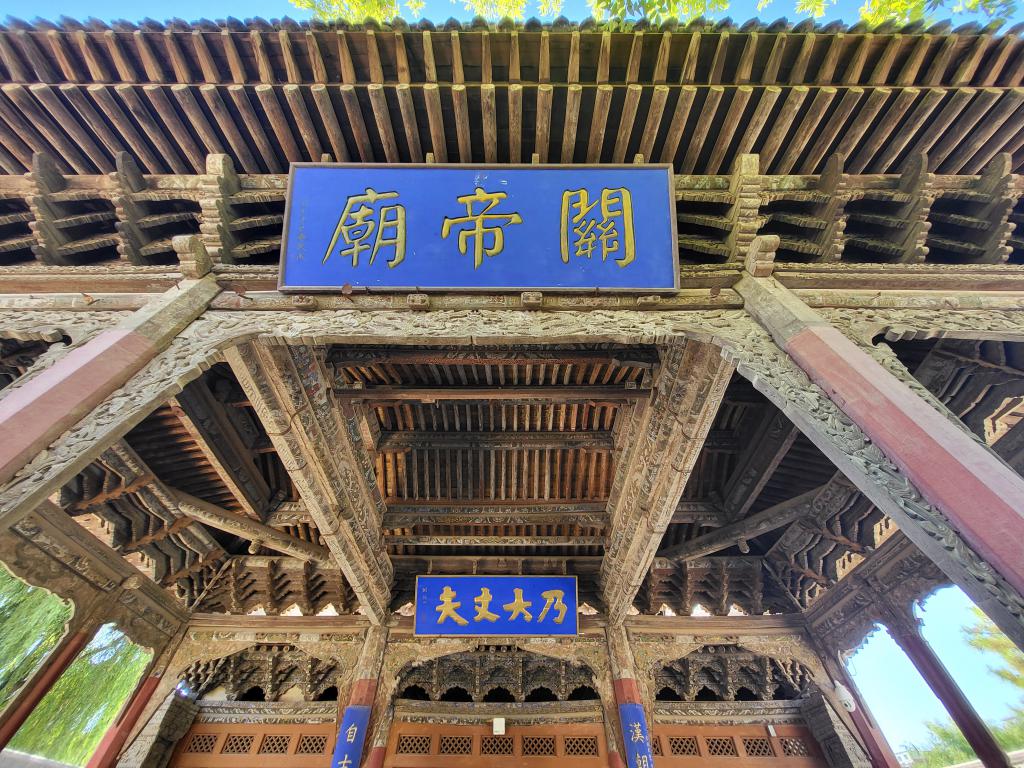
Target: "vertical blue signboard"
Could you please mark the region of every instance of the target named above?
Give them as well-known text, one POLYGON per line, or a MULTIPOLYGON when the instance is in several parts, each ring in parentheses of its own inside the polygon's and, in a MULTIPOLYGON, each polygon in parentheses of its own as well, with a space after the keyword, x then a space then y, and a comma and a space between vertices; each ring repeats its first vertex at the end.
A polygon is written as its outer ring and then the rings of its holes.
POLYGON ((370 706, 351 705, 346 707, 338 734, 336 744, 331 763, 332 768, 358 768, 361 758, 370 716, 370 706))
POLYGON ((627 768, 653 768, 654 764, 646 721, 642 705, 638 703, 624 703, 619 705, 620 724, 623 730, 623 738, 626 750, 626 762, 627 768))
POLYGON ((599 290, 666 291, 678 288, 678 251, 671 165, 591 166, 462 166, 297 164, 290 169, 279 284, 281 291, 335 291, 353 289, 406 290, 599 290))
POLYGON ((578 634, 578 601, 576 576, 417 576, 414 633, 419 636, 563 636, 578 634))

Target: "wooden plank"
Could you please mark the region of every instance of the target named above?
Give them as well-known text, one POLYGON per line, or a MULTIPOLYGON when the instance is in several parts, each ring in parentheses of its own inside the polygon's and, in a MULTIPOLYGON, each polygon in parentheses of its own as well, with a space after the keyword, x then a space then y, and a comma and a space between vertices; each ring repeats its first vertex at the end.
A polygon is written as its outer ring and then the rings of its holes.
POLYGON ((230 30, 225 29, 220 31, 220 40, 221 46, 224 50, 224 56, 227 60, 227 68, 231 73, 231 81, 237 85, 245 85, 249 80, 246 70, 245 62, 242 59, 242 54, 239 53, 239 46, 234 40, 234 36, 230 30))
POLYGON ((349 126, 355 140, 358 151, 360 162, 374 162, 373 152, 369 140, 365 124, 354 85, 346 84, 340 85, 339 89, 349 126))
POLYGON ((103 119, 94 107, 83 88, 75 85, 67 84, 59 86, 59 91, 71 104, 79 116, 103 145, 112 158, 120 152, 127 152, 128 150, 120 135, 109 127, 108 123, 103 119))
POLYGON ((271 64, 264 39, 261 31, 257 29, 251 29, 249 33, 249 37, 252 53, 257 65, 257 73, 259 81, 263 84, 268 85, 272 85, 277 82, 272 64, 271 64))
POLYGON ((431 150, 437 163, 448 163, 444 123, 439 91, 436 84, 430 83, 423 86, 423 92, 426 108, 431 139, 431 150))
MULTIPOLYGON (((275 89, 272 85, 256 85, 254 90, 266 116, 271 129, 284 155, 285 163, 298 162, 305 159, 296 141, 284 111, 282 108, 275 89)), ((233 97, 235 92, 231 92, 233 97)))
POLYGON ((402 83, 396 87, 396 95, 398 100, 405 138, 405 146, 409 155, 409 161, 415 163, 422 163, 424 159, 419 136, 417 117, 411 89, 408 84, 402 83))
POLYGON ((706 164, 706 169, 709 174, 715 174, 727 172, 724 166, 725 155, 732 143, 736 131, 743 123, 742 118, 754 90, 749 86, 741 86, 733 90, 732 99, 720 130, 715 137, 712 152, 706 164))
POLYGON ((341 400, 353 400, 376 404, 411 402, 431 403, 445 401, 521 401, 579 403, 605 403, 628 402, 650 398, 650 390, 630 389, 614 386, 548 386, 458 387, 396 386, 381 385, 359 389, 334 389, 335 397, 341 400))
MULTIPOLYGON (((318 84, 312 86, 310 91, 328 138, 333 156, 337 162, 348 162, 350 158, 346 142, 339 123, 336 110, 330 96, 330 93, 325 85, 318 84)), ((416 154, 412 162, 419 162, 422 160, 414 159, 422 155, 416 154)), ((416 150, 418 154, 418 137, 413 134, 413 138, 417 139, 416 150)))
POLYGON ((482 127, 484 150, 484 162, 494 164, 497 160, 497 125, 495 88, 493 84, 484 83, 480 88, 482 127))
POLYGON ((242 171, 248 173, 259 173, 259 166, 242 137, 232 117, 222 99, 219 89, 213 85, 201 85, 199 90, 217 126, 227 139, 240 166, 242 171))
POLYGON ((653 158, 654 146, 662 121, 669 90, 666 85, 656 85, 653 89, 639 148, 638 153, 645 158, 653 158))
POLYGON ((915 88, 906 88, 898 91, 895 97, 888 106, 880 120, 872 122, 869 127, 870 132, 860 147, 847 163, 847 168, 850 173, 862 173, 869 163, 873 162, 874 157, 881 145, 892 137, 893 133, 902 122, 910 107, 920 94, 919 90, 915 88))
POLYGON ((317 33, 308 29, 305 33, 305 37, 308 59, 312 68, 313 82, 317 84, 327 84, 330 80, 325 59, 319 44, 317 33))
POLYGON ((132 33, 134 43, 148 80, 154 83, 163 83, 168 82, 162 58, 155 53, 150 42, 149 34, 137 30, 132 33))
POLYGON ((222 79, 221 74, 210 51, 203 32, 198 29, 194 29, 190 35, 194 55, 199 62, 203 79, 206 83, 213 84, 220 83, 222 79))
POLYGON ((56 120, 70 135, 93 164, 103 173, 109 173, 114 171, 114 164, 108 155, 93 140, 90 134, 84 128, 82 124, 64 105, 62 101, 49 85, 35 84, 29 87, 29 91, 56 120))
POLYGON ((140 79, 131 60, 127 56, 122 46, 122 40, 120 35, 112 30, 106 30, 101 34, 107 47, 120 79, 127 83, 137 83, 140 79))
POLYGON ((863 99, 864 90, 858 86, 846 89, 838 106, 822 129, 817 132, 817 138, 807 154, 803 163, 800 167, 799 172, 805 174, 815 173, 820 169, 826 157, 830 154, 829 149, 840 135, 845 135, 852 127, 847 125, 851 115, 863 99))
POLYGON ((550 124, 552 97, 553 93, 552 86, 547 84, 538 85, 536 93, 536 117, 534 151, 538 154, 541 163, 548 163, 548 156, 550 140, 550 124))
POLYGON ((561 144, 561 162, 565 164, 572 163, 574 159, 577 137, 580 108, 582 99, 582 86, 577 84, 570 84, 566 90, 566 103, 565 114, 561 144))
POLYGON ((473 161, 472 153, 469 114, 468 98, 465 85, 461 84, 452 85, 451 92, 454 118, 456 125, 456 132, 460 163, 469 163, 473 161))
POLYGON ((393 163, 397 163, 400 159, 383 84, 370 84, 367 89, 378 133, 385 155, 385 161, 393 163))
POLYGON ((805 114, 800 124, 789 138, 785 152, 773 171, 779 174, 789 174, 795 165, 806 145, 817 132, 818 126, 828 110, 837 93, 836 89, 830 86, 826 86, 818 89, 810 108, 805 114))
POLYGON ((777 100, 781 94, 781 88, 774 86, 770 86, 763 89, 754 112, 749 121, 745 126, 737 148, 734 153, 734 158, 742 155, 751 153, 765 127, 777 100))
POLYGON ((690 85, 683 85, 679 90, 673 114, 662 150, 660 162, 674 164, 680 141, 685 130, 690 111, 697 91, 697 87, 690 85))
POLYGON ((639 85, 634 84, 627 87, 626 94, 619 118, 619 122, 613 154, 612 163, 623 163, 629 143, 641 95, 643 88, 639 85))
POLYGON ((63 78, 71 83, 82 82, 81 64, 75 60, 68 44, 68 35, 54 29, 46 31, 46 38, 54 58, 57 62, 63 78))
POLYGON ((516 82, 508 86, 508 129, 509 163, 522 163, 523 113, 523 95, 522 86, 516 82))
POLYGON ((715 117, 725 89, 716 85, 704 89, 706 96, 694 129, 688 137, 687 148, 680 166, 680 173, 689 174, 693 172, 701 152, 704 148, 706 139, 716 124, 715 117))
MULTIPOLYGON (((249 95, 251 90, 241 85, 232 85, 228 87, 228 94, 235 106, 255 145, 261 159, 270 172, 279 172, 285 167, 278 152, 272 145, 263 127, 263 122, 258 118, 249 95)), ((220 138, 206 119, 204 114, 195 99, 189 86, 175 86, 181 91, 172 90, 179 99, 207 147, 215 146, 221 149, 210 149, 211 154, 225 153, 220 138)))
POLYGON ((297 60, 295 56, 291 34, 289 29, 277 29, 277 34, 281 57, 285 66, 286 83, 301 83, 305 82, 297 60))
POLYGON ((850 158, 861 139, 873 124, 876 116, 882 109, 892 93, 891 89, 883 88, 870 89, 865 103, 844 133, 835 151, 840 155, 846 158, 850 158))
POLYGON ((164 171, 165 165, 150 149, 148 143, 135 128, 133 124, 124 113, 107 86, 99 85, 92 85, 87 87, 87 92, 99 107, 102 114, 113 126, 117 133, 118 137, 128 145, 127 150, 138 160, 145 170, 151 173, 159 173, 164 171))
POLYGON ((123 101, 154 146, 158 149, 164 160, 174 173, 184 174, 189 172, 188 167, 180 155, 178 145, 169 138, 159 120, 154 117, 146 104, 141 98, 135 86, 124 84, 115 86, 114 90, 123 101))
POLYGON ((591 117, 587 154, 587 163, 597 163, 601 161, 610 107, 614 88, 609 85, 599 85, 596 91, 594 104, 591 117))
MULTIPOLYGON (((81 152, 76 144, 50 118, 24 85, 11 83, 2 86, 3 94, 12 101, 18 110, 45 139, 78 174, 89 174, 95 172, 96 166, 81 152)), ((3 116, 11 123, 15 110, 9 108, 3 116)), ((102 155, 97 158, 102 160, 102 155)))
POLYGON ((610 450, 614 448, 612 433, 606 431, 544 432, 485 432, 403 430, 382 432, 377 450, 402 452, 430 448, 476 450, 562 449, 610 450))
POLYGON ((164 86, 150 84, 142 87, 143 92, 156 111, 163 125, 175 140, 182 153, 197 174, 205 173, 205 162, 206 154, 199 146, 193 137, 189 129, 182 121, 167 97, 164 86))

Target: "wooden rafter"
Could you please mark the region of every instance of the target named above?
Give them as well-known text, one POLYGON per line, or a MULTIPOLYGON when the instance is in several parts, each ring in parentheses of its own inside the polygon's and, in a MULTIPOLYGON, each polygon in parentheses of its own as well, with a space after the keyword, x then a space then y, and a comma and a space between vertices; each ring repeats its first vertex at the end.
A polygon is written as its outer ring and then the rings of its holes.
POLYGON ((351 414, 346 415, 326 401, 327 387, 315 349, 292 350, 286 347, 268 347, 253 342, 225 352, 227 360, 276 447, 317 528, 370 619, 381 624, 387 616, 393 571, 383 546, 381 522, 384 506, 351 414), (303 375, 317 379, 313 392, 304 385, 303 375), (307 356, 296 362, 294 354, 307 356))
POLYGON ((736 468, 722 492, 722 507, 728 520, 740 520, 745 516, 800 432, 780 410, 769 407, 757 429, 738 459, 736 468))
POLYGON ((673 515, 721 401, 733 370, 714 347, 691 341, 671 345, 663 352, 653 398, 646 407, 635 415, 629 441, 630 449, 617 471, 608 508, 612 527, 602 567, 601 581, 605 608, 610 621, 619 622, 627 614, 673 515))

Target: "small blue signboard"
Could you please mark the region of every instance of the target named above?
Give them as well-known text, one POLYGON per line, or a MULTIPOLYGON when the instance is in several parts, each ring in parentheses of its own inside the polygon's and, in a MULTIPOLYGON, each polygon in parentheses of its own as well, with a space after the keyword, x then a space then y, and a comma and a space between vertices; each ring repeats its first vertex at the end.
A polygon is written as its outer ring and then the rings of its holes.
POLYGON ((576 576, 417 576, 415 604, 414 634, 420 636, 555 636, 576 635, 578 630, 578 604, 576 576))
POLYGON ((623 729, 623 738, 626 750, 626 762, 627 768, 653 768, 654 763, 644 711, 642 705, 638 703, 624 703, 619 705, 620 722, 623 729))
POLYGON ((334 751, 331 764, 331 768, 358 768, 360 762, 371 712, 370 707, 362 705, 350 705, 345 708, 334 751))
POLYGON ((290 170, 279 282, 281 291, 416 290, 569 290, 668 291, 678 289, 678 251, 672 170, 670 165, 530 166, 296 164, 290 170))

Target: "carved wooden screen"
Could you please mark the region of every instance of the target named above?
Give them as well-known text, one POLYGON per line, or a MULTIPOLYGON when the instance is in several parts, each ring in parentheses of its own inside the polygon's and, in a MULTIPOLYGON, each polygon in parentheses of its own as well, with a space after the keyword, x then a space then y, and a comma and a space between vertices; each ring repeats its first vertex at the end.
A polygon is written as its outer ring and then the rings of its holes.
POLYGON ((809 730, 799 725, 775 725, 773 734, 765 725, 686 725, 658 724, 652 732, 652 751, 659 768, 692 768, 712 766, 716 768, 780 768, 784 766, 795 768, 827 768, 828 764, 809 730))
POLYGON ((535 768, 604 768, 607 764, 607 748, 603 725, 599 723, 552 723, 548 725, 517 726, 509 724, 504 735, 493 735, 491 723, 464 725, 398 722, 392 726, 384 768, 495 768, 513 766, 529 766, 535 768))
POLYGON ((196 723, 178 743, 169 768, 262 768, 267 765, 276 768, 328 768, 335 740, 335 727, 332 723, 318 724, 289 723, 285 724, 241 723, 196 723))

